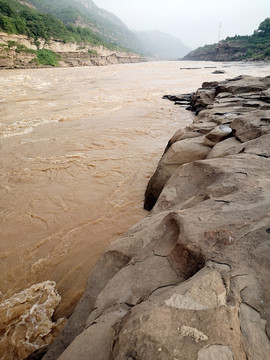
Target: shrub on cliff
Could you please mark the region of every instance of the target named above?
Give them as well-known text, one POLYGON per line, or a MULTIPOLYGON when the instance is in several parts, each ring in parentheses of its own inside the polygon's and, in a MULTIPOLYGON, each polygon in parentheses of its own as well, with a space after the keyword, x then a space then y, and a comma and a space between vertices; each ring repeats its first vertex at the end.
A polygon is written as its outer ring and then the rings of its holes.
POLYGON ((258 31, 259 34, 265 37, 269 37, 270 35, 270 18, 266 18, 259 26, 258 31))
POLYGON ((265 51, 264 55, 267 57, 270 57, 270 47, 268 47, 265 51))
POLYGON ((50 50, 45 49, 41 49, 36 51, 37 55, 37 63, 43 65, 58 66, 58 63, 61 58, 60 55, 57 54, 50 50))
POLYGON ((13 17, 15 14, 13 10, 10 6, 6 1, 1 1, 0 4, 0 12, 4 15, 9 17, 13 17))

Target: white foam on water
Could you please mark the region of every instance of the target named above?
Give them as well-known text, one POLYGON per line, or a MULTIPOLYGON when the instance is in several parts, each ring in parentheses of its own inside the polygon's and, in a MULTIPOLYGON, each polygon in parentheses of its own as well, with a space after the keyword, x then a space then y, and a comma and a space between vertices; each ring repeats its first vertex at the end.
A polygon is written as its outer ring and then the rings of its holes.
POLYGON ((13 136, 26 134, 32 132, 34 127, 36 127, 45 124, 58 122, 59 120, 60 119, 56 119, 43 117, 42 118, 30 119, 32 120, 24 119, 20 120, 8 125, 4 128, 0 128, 0 137, 4 138, 13 136))
POLYGON ((31 287, 13 295, 11 298, 4 300, 0 303, 0 331, 3 334, 0 341, 0 360, 7 360, 11 359, 15 360, 23 359, 37 349, 50 343, 59 333, 65 322, 64 317, 55 322, 51 321, 55 309, 62 299, 55 288, 56 284, 52 281, 46 281, 41 283, 33 285, 31 287))

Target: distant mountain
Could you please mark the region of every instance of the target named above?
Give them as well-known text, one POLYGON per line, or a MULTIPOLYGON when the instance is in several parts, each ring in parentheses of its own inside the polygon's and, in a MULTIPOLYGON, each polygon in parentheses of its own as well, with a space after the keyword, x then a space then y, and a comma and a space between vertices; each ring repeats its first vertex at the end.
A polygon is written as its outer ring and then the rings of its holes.
POLYGON ((160 59, 177 59, 181 58, 188 53, 191 49, 183 43, 180 39, 169 34, 153 30, 155 31, 148 31, 136 32, 136 33, 140 40, 142 45, 143 51, 146 55, 153 56, 160 59))
POLYGON ((257 30, 255 30, 253 35, 249 36, 241 36, 237 35, 234 37, 228 37, 224 40, 219 42, 218 44, 206 45, 188 53, 184 58, 184 60, 207 61, 229 61, 270 59, 270 18, 266 18, 259 26, 257 30))

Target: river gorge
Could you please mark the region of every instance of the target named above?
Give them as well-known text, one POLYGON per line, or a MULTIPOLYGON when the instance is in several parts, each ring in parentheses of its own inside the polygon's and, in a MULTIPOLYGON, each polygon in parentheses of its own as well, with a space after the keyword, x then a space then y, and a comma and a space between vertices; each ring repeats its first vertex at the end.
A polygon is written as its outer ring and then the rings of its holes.
MULTIPOLYGON (((70 315, 83 292, 88 275, 99 257, 108 245, 148 214, 143 208, 144 193, 149 179, 153 173, 168 141, 175 131, 190 124, 194 114, 161 98, 165 94, 179 94, 194 91, 205 81, 221 80, 243 74, 258 76, 269 75, 270 65, 262 63, 234 63, 178 62, 174 61, 133 64, 112 65, 101 67, 53 68, 18 70, 2 70, 0 78, 1 94, 0 102, 1 112, 0 124, 1 152, 1 206, 0 210, 1 232, 1 260, 0 293, 2 302, 0 316, 6 330, 6 339, 0 345, 2 352, 1 359, 9 359, 8 348, 20 332, 16 332, 16 319, 22 322, 21 315, 25 309, 20 308, 10 322, 7 315, 16 300, 28 292, 30 287, 42 283, 38 289, 48 286, 48 281, 56 283, 56 288, 61 297, 54 316, 56 320, 70 315), (212 74, 214 68, 225 70, 224 74, 212 74)), ((28 353, 18 352, 18 360, 28 353)))

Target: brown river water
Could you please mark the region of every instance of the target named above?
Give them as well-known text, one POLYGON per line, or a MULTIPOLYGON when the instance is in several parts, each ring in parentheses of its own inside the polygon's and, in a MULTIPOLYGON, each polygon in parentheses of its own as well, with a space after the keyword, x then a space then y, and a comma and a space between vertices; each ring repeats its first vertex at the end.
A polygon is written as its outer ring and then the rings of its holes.
POLYGON ((53 326, 47 320, 56 306, 55 319, 69 316, 83 292, 88 275, 98 258, 110 242, 117 238, 147 214, 143 209, 143 199, 146 186, 169 139, 176 130, 191 123, 193 118, 191 113, 162 98, 163 94, 176 94, 194 91, 203 81, 220 80, 241 74, 265 76, 270 74, 270 65, 175 62, 148 62, 150 63, 115 65, 100 67, 33 69, 29 70, 1 70, 0 75, 0 150, 1 154, 0 217, 1 228, 0 275, 0 359, 22 359, 36 348, 51 340, 52 333, 62 326, 61 321, 53 326), (218 75, 212 74, 211 66, 225 70, 226 74, 218 75), (49 326, 43 334, 40 328, 40 324, 49 326), (46 339, 44 343, 39 341, 40 333, 46 339), (55 293, 53 281, 62 299, 55 293), (200 69, 179 69, 185 67, 195 67, 200 69))

